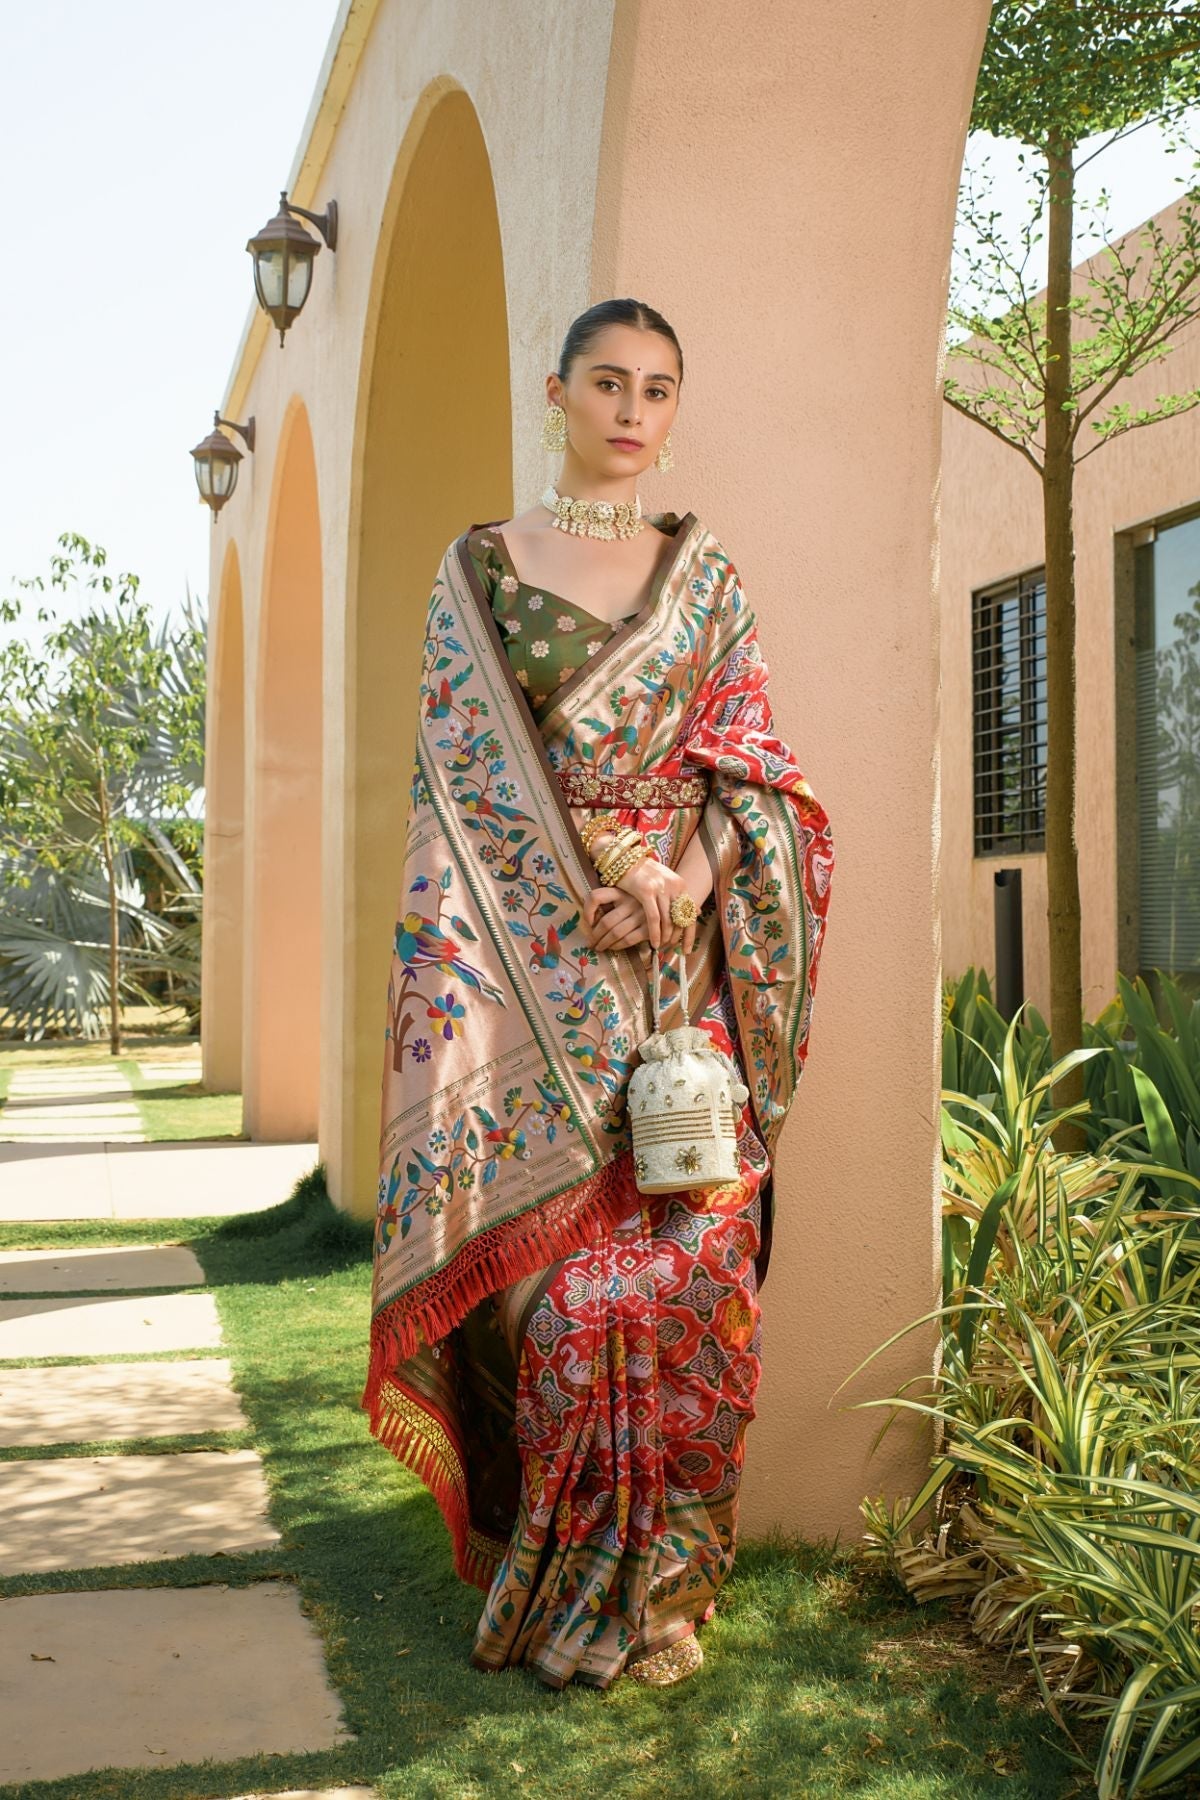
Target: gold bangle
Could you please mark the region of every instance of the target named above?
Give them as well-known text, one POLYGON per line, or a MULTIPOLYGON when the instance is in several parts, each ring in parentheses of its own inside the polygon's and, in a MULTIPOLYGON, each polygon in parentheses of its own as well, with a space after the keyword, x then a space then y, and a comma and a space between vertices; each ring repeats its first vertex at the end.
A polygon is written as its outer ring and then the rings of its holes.
POLYGON ((625 828, 614 836, 614 841, 593 854, 592 859, 597 866, 603 861, 613 857, 621 852, 644 842, 640 833, 630 828, 625 828))
POLYGON ((649 847, 642 843, 631 847, 616 858, 610 860, 600 872, 603 883, 607 886, 616 886, 623 877, 635 866, 646 857, 650 855, 649 847))
POLYGON ((634 843, 643 841, 641 832, 634 827, 628 826, 614 829, 614 844, 608 847, 610 851, 618 847, 628 847, 634 843))
POLYGON ((580 835, 589 849, 599 835, 608 832, 617 832, 622 829, 617 815, 610 811, 598 815, 585 823, 581 830, 580 835))
POLYGON ((609 887, 617 887, 624 876, 640 859, 636 851, 630 851, 627 860, 619 861, 601 872, 601 880, 603 885, 609 887))
POLYGON ((618 829, 617 814, 610 810, 600 813, 585 822, 578 834, 590 856, 592 844, 597 835, 618 829))
POLYGON ((601 870, 621 859, 629 851, 643 847, 645 842, 642 833, 630 829, 624 831, 616 841, 600 852, 595 860, 597 868, 601 870))

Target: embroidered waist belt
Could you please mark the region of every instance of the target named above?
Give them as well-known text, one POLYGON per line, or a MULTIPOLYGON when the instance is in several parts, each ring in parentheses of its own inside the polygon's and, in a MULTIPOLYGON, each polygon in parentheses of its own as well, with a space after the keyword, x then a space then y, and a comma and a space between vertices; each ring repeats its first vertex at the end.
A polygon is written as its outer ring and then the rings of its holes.
POLYGON ((684 775, 636 774, 598 775, 582 769, 558 770, 558 779, 567 805, 586 807, 590 806, 637 807, 660 809, 687 806, 702 806, 708 798, 711 777, 706 773, 684 775))

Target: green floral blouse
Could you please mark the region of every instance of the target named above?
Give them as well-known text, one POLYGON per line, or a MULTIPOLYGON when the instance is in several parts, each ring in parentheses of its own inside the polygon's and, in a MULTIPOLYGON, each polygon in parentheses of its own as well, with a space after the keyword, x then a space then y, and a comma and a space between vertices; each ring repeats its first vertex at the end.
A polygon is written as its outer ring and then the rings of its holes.
POLYGON ((600 619, 583 607, 545 589, 534 588, 519 579, 500 534, 482 526, 467 536, 468 549, 483 581, 517 681, 527 693, 535 716, 551 702, 556 688, 569 679, 625 625, 632 612, 613 622, 600 619))

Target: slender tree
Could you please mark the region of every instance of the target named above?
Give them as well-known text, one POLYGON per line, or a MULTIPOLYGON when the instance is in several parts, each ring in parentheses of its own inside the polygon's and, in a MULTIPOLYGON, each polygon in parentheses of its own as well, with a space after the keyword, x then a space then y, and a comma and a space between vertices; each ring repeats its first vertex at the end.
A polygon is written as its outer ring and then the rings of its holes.
MULTIPOLYGON (((1169 354, 1173 340, 1200 312, 1200 193, 1192 185, 1177 203, 1168 231, 1154 221, 1099 250, 1080 277, 1072 277, 1078 247, 1076 177, 1086 164, 1137 129, 1156 124, 1175 130, 1182 145, 1186 112, 1200 97, 1200 7, 1177 0, 1140 5, 1122 0, 995 0, 973 104, 971 129, 1018 141, 1032 205, 1017 248, 990 201, 990 175, 966 173, 962 187, 951 325, 971 335, 947 352, 944 400, 1014 448, 1037 471, 1042 484, 1045 558, 1047 745, 1045 810, 1052 1040, 1056 1058, 1082 1043, 1080 896, 1075 828, 1076 716, 1073 486, 1076 465, 1113 438, 1189 409, 1200 401, 1200 389, 1158 396, 1153 405, 1134 409, 1118 392, 1121 382, 1169 354), (1033 292, 1029 267, 1045 219, 1047 269, 1045 291, 1033 292)), ((1062 1105, 1083 1098, 1083 1070, 1079 1067, 1059 1087, 1062 1105)))
MULTIPOLYGON (((30 867, 87 878, 100 868, 107 900, 109 1040, 113 1056, 121 1054, 121 920, 130 910, 121 890, 126 850, 143 841, 160 816, 187 813, 202 765, 203 685, 181 680, 179 647, 164 630, 156 635, 135 574, 109 575, 105 550, 70 531, 59 538, 60 553, 51 558, 50 588, 80 604, 74 615, 61 618, 40 575, 18 584, 27 595, 0 602, 0 619, 18 623, 29 595, 41 595, 35 615, 44 632, 41 644, 16 635, 0 647, 0 864, 7 879, 28 884, 30 867)), ((192 638, 203 628, 191 617, 183 629, 189 645, 183 667, 196 667, 192 638)))

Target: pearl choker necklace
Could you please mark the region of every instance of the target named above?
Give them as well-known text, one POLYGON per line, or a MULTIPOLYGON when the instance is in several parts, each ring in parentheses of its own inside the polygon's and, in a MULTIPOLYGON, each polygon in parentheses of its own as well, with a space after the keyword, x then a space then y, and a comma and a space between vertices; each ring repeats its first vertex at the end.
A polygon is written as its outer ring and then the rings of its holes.
POLYGON ((540 502, 554 514, 550 526, 573 534, 605 539, 633 537, 644 528, 640 498, 636 495, 633 503, 575 499, 560 495, 551 484, 543 494, 540 502))

